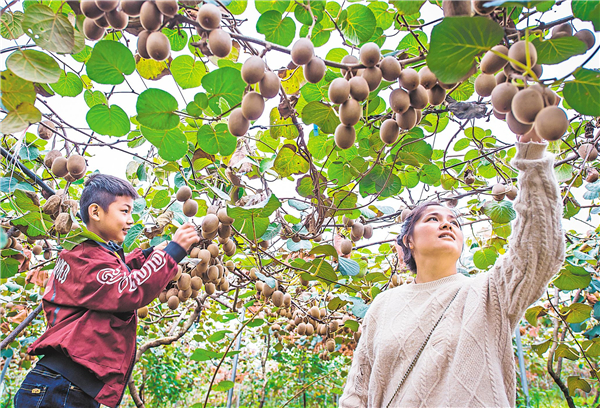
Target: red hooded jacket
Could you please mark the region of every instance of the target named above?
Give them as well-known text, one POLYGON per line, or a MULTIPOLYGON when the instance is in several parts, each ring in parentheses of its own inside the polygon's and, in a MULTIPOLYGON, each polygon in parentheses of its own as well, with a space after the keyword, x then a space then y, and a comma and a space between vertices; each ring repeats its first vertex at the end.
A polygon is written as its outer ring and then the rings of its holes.
POLYGON ((134 250, 123 261, 110 246, 92 241, 85 241, 72 249, 62 251, 43 295, 43 305, 48 325, 45 333, 29 347, 28 352, 34 355, 45 355, 38 363, 58 372, 92 396, 96 401, 109 407, 115 407, 120 403, 133 367, 136 350, 137 309, 151 303, 177 273, 177 264, 186 254, 182 247, 173 241, 163 250, 134 250))

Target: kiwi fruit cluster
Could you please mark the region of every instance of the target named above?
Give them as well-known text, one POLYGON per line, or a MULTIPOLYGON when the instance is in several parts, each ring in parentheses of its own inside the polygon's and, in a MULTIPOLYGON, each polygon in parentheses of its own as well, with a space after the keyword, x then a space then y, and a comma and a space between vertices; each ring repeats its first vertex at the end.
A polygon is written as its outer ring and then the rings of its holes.
POLYGON ((403 278, 399 275, 395 273, 391 276, 389 283, 389 288, 392 288, 400 286, 404 284, 405 282, 403 278))
POLYGON ((580 30, 574 33, 573 32, 573 26, 569 23, 563 23, 552 28, 551 34, 551 38, 554 39, 564 37, 568 37, 573 36, 577 38, 586 44, 588 50, 592 48, 595 44, 595 36, 593 32, 587 29, 580 30))
POLYGON ((99 40, 104 36, 106 29, 111 27, 116 30, 122 30, 126 28, 129 22, 129 17, 139 15, 139 9, 143 3, 142 1, 96 0, 82 0, 80 3, 80 8, 85 18, 83 24, 83 32, 86 38, 93 41, 99 40))
POLYGON ((495 183, 492 187, 491 192, 493 199, 497 201, 502 201, 505 197, 512 201, 516 199, 518 193, 518 189, 512 184, 495 183))
POLYGON ((444 17, 465 16, 472 16, 475 14, 484 16, 492 13, 497 8, 494 6, 486 6, 487 0, 466 0, 461 1, 449 0, 442 0, 442 8, 444 17))
POLYGON ((48 198, 42 207, 42 212, 49 215, 54 221, 53 227, 55 232, 58 234, 66 234, 70 232, 72 227, 72 223, 71 212, 74 216, 78 211, 79 207, 77 200, 68 199, 63 191, 59 191, 48 198))
POLYGON ((342 222, 345 228, 350 231, 350 239, 343 238, 340 244, 340 250, 343 255, 347 255, 350 254, 353 248, 353 243, 363 238, 370 239, 373 235, 373 229, 372 225, 368 224, 363 224, 362 222, 349 218, 345 214, 342 218, 342 222))
POLYGON ((47 153, 44 159, 44 163, 54 176, 62 178, 69 182, 73 182, 82 178, 85 174, 87 170, 87 165, 84 157, 77 154, 72 154, 66 159, 59 150, 52 150, 47 153))
POLYGON ((323 60, 314 55, 314 47, 311 41, 306 38, 299 38, 293 45, 291 51, 291 57, 292 61, 295 66, 303 66, 303 71, 306 81, 313 83, 318 83, 324 77, 326 70, 326 66, 323 60))
POLYGON ((188 186, 183 186, 179 188, 176 194, 176 200, 183 203, 182 208, 183 213, 188 217, 194 217, 198 210, 198 203, 192 199, 192 189, 188 186))
MULTIPOLYGON (((182 265, 178 265, 178 269, 176 274, 164 290, 160 293, 158 298, 161 303, 166 303, 170 310, 176 310, 180 304, 191 298, 193 299, 197 297, 202 286, 202 282, 200 278, 194 276, 182 267, 182 265)), ((148 314, 148 310, 143 308, 138 309, 138 317, 145 318, 148 314)))

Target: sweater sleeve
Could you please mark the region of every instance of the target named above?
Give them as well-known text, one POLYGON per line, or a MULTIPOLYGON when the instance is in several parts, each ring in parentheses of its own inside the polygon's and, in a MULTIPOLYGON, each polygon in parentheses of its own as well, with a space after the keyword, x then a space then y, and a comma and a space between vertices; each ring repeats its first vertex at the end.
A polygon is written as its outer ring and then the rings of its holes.
POLYGON ((517 143, 517 154, 512 163, 520 172, 518 177, 519 193, 514 205, 517 215, 509 242, 509 248, 507 252, 492 269, 489 276, 490 285, 495 288, 502 313, 508 320, 513 331, 527 307, 541 297, 549 281, 559 270, 564 261, 565 253, 564 235, 561 225, 563 207, 557 182, 553 171, 554 155, 544 154, 547 143, 517 143))

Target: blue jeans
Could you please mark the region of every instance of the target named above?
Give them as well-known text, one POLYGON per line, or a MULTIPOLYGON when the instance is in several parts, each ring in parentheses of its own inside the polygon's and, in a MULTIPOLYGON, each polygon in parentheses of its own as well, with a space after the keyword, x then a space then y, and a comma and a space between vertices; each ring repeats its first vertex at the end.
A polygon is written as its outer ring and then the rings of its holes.
POLYGON ((59 374, 41 365, 38 365, 29 372, 15 396, 14 403, 14 408, 98 408, 100 404, 74 384, 59 374))

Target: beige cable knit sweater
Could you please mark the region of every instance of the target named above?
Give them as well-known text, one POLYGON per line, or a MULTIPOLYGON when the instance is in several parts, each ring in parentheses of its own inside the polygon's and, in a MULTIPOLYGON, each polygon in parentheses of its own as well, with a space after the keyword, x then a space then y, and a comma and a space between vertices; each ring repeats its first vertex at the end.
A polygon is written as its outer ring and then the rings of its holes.
POLYGON ((547 284, 563 263, 565 247, 561 225, 562 207, 558 188, 553 171, 554 156, 544 154, 547 144, 517 143, 517 154, 512 163, 519 171, 519 193, 514 206, 517 213, 507 253, 500 257, 489 272, 470 277, 458 274, 427 283, 405 285, 383 292, 374 300, 363 321, 362 336, 355 352, 352 365, 339 407, 386 407, 417 351, 459 286, 460 291, 434 332, 411 373, 390 406, 395 407, 514 407, 516 398, 515 385, 516 381, 512 337, 515 328, 527 307, 541 297, 547 284))

